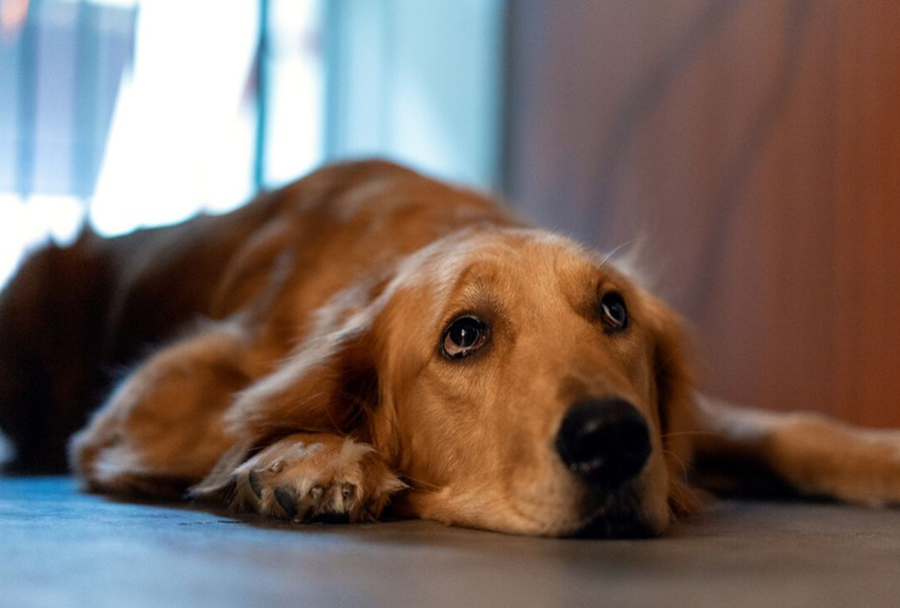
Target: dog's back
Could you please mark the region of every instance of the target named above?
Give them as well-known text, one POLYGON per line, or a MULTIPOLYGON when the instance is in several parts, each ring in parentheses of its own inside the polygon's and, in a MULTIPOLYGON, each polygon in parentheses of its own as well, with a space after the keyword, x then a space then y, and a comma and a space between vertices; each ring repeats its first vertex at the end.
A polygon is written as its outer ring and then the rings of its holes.
POLYGON ((69 434, 85 421, 80 410, 98 388, 100 380, 96 363, 100 357, 100 344, 96 337, 103 322, 112 285, 111 270, 104 256, 95 247, 95 236, 86 232, 77 242, 67 248, 51 245, 31 254, 0 297, 0 403, 4 430, 18 447, 13 471, 28 472, 60 470, 64 465, 62 446, 69 434))
POLYGON ((86 228, 78 240, 67 248, 51 245, 32 253, 0 297, 0 426, 16 447, 16 460, 6 468, 16 472, 54 472, 66 469, 65 447, 69 437, 86 422, 88 414, 102 402, 114 380, 143 357, 203 319, 223 319, 238 310, 264 306, 279 258, 291 257, 291 272, 283 280, 302 283, 316 272, 319 279, 309 306, 324 302, 363 261, 371 262, 374 251, 410 252, 460 226, 481 221, 508 221, 506 213, 482 198, 435 183, 403 167, 379 160, 331 165, 281 189, 262 194, 251 203, 223 216, 202 215, 180 225, 142 230, 117 238, 101 238, 86 228), (361 236, 389 216, 394 218, 378 236, 361 236), (333 266, 349 259, 343 271, 333 266))
POLYGON ((227 216, 202 216, 179 226, 143 230, 113 239, 100 238, 87 227, 73 244, 63 247, 51 244, 31 253, 0 296, 0 426, 16 447, 15 460, 6 467, 16 473, 60 472, 66 469, 65 446, 70 435, 84 424, 88 415, 102 400, 115 376, 143 355, 146 348, 169 339, 177 329, 199 317, 214 317, 212 295, 235 247, 272 214, 278 199, 264 196, 255 204, 227 216))

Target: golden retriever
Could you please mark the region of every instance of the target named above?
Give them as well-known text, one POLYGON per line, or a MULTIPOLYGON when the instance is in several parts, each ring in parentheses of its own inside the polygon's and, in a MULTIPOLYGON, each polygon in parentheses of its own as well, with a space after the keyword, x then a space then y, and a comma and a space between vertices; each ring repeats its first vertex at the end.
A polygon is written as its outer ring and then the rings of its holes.
POLYGON ((67 436, 87 421, 68 443, 68 462, 87 490, 123 496, 180 496, 289 521, 371 521, 384 512, 503 532, 553 536, 642 536, 662 534, 678 514, 696 508, 691 462, 747 490, 762 478, 802 493, 876 505, 900 502, 900 435, 890 431, 862 431, 813 415, 781 415, 734 408, 701 399, 693 386, 679 318, 605 257, 561 236, 529 227, 506 210, 476 193, 450 187, 388 162, 370 161, 329 166, 225 216, 201 216, 181 225, 104 240, 87 231, 69 248, 48 247, 32 255, 0 299, 0 404, 5 430, 19 447, 14 471, 46 471, 63 465, 67 436), (115 385, 102 407, 87 420, 92 405, 110 384, 115 385))

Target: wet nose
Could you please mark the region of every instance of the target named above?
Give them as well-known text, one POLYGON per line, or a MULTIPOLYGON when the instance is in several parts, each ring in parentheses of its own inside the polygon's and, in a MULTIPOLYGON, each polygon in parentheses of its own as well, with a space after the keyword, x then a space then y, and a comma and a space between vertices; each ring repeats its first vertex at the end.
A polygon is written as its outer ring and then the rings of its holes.
POLYGON ((581 400, 572 406, 563 419, 556 438, 556 449, 560 457, 572 473, 592 487, 609 490, 617 488, 637 475, 643 468, 651 452, 649 429, 643 416, 627 401, 617 398, 581 400))

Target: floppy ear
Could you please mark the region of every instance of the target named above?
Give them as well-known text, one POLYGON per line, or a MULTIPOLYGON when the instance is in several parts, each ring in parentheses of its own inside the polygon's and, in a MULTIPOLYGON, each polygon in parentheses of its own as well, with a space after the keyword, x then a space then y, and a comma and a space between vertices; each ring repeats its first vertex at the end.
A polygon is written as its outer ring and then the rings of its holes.
POLYGON ((691 430, 694 426, 696 404, 694 378, 687 354, 687 336, 682 318, 664 303, 653 296, 647 295, 646 315, 650 323, 653 343, 652 350, 658 409, 662 439, 669 476, 669 503, 675 513, 686 514, 699 510, 700 505, 695 495, 688 487, 687 475, 693 451, 691 430))
POLYGON ((378 377, 372 354, 371 320, 364 313, 356 315, 336 328, 308 339, 275 371, 240 394, 228 412, 227 421, 233 432, 245 438, 255 437, 259 440, 299 432, 324 432, 348 434, 364 423, 366 411, 376 405, 378 389, 378 377))
POLYGON ((313 331, 278 368, 239 394, 224 418, 227 429, 235 441, 206 478, 190 491, 194 498, 214 498, 219 492, 226 491, 234 469, 273 442, 293 433, 328 433, 342 436, 355 435, 357 439, 368 440, 366 426, 369 412, 377 406, 379 381, 373 354, 373 325, 382 307, 384 298, 372 298, 370 290, 341 293, 319 311, 313 331))

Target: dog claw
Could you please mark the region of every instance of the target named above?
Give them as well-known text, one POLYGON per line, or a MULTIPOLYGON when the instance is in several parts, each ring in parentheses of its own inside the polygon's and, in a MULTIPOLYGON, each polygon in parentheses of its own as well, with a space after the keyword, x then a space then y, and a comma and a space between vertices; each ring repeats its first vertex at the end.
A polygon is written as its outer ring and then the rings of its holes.
POLYGON ((341 495, 345 502, 351 499, 355 495, 356 491, 356 485, 349 483, 344 483, 341 488, 341 495))
POLYGON ((251 470, 248 476, 248 481, 251 489, 255 495, 257 499, 262 500, 262 485, 260 480, 259 475, 255 470, 251 470))
POLYGON ((274 490, 274 496, 276 501, 282 509, 288 519, 293 519, 296 517, 298 510, 297 502, 298 494, 294 489, 286 487, 279 487, 274 490))
POLYGON ((308 445, 306 436, 298 435, 300 439, 286 438, 274 444, 236 469, 227 499, 231 508, 237 511, 254 513, 297 523, 315 521, 340 522, 371 521, 377 518, 391 494, 405 488, 369 446, 338 438, 308 445))

